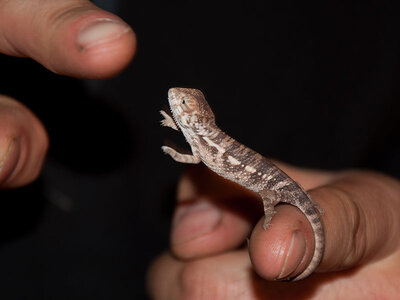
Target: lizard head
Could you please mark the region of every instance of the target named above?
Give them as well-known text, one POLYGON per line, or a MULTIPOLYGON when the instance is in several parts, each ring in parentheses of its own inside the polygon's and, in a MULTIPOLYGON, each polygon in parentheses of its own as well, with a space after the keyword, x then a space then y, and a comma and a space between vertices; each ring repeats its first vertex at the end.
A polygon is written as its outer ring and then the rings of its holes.
POLYGON ((168 97, 169 103, 174 119, 180 128, 195 128, 199 126, 208 124, 215 123, 215 117, 205 98, 203 94, 200 90, 195 89, 181 88, 171 88, 168 92, 168 97))

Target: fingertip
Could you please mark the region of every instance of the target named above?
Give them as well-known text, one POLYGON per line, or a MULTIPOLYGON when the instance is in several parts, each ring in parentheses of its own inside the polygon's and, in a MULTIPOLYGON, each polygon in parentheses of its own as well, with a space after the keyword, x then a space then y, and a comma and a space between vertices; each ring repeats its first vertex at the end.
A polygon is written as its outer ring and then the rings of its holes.
POLYGON ((266 231, 262 227, 263 219, 261 219, 254 229, 249 242, 249 250, 252 263, 256 272, 263 278, 267 280, 281 280, 291 278, 301 273, 307 266, 311 258, 313 251, 313 236, 311 227, 305 217, 296 208, 286 205, 282 205, 276 208, 278 212, 272 220, 271 226, 266 231))
POLYGON ((47 133, 43 125, 31 111, 23 105, 12 99, 4 96, 0 96, 0 184, 1 188, 15 188, 29 183, 36 179, 40 172, 49 146, 49 141, 47 133))
POLYGON ((180 257, 189 258, 198 255, 203 252, 209 250, 209 247, 204 247, 212 238, 213 234, 217 229, 221 222, 222 216, 221 210, 209 201, 201 199, 194 201, 187 201, 179 204, 175 212, 172 225, 171 238, 171 245, 172 251, 180 257))
POLYGON ((95 11, 77 17, 66 24, 59 32, 55 31, 59 36, 56 43, 53 44, 54 52, 49 57, 47 67, 56 73, 83 78, 101 79, 110 77, 118 73, 127 66, 134 56, 136 49, 136 36, 131 27, 119 18, 107 12, 101 11, 95 11))
POLYGON ((0 136, 0 186, 7 186, 7 183, 11 181, 16 171, 21 150, 20 143, 20 139, 13 137, 4 136, 0 136))
POLYGON ((258 197, 239 186, 222 178, 203 166, 193 166, 187 169, 179 182, 177 192, 177 208, 174 218, 171 234, 171 250, 177 257, 186 259, 205 256, 219 253, 237 248, 244 243, 261 212, 261 205, 258 197))
POLYGON ((37 61, 50 70, 56 73, 81 78, 101 79, 113 76, 127 66, 136 52, 136 37, 131 27, 120 18, 110 13, 100 9, 90 2, 85 0, 71 1, 55 0, 53 1, 6 1, 4 10, 0 10, 0 52, 11 55, 29 57, 37 61))
POLYGON ((196 201, 187 201, 179 203, 174 218, 171 234, 171 251, 178 257, 186 259, 205 256, 218 253, 238 247, 244 240, 250 229, 250 225, 248 221, 219 207, 207 199, 196 199, 196 201))

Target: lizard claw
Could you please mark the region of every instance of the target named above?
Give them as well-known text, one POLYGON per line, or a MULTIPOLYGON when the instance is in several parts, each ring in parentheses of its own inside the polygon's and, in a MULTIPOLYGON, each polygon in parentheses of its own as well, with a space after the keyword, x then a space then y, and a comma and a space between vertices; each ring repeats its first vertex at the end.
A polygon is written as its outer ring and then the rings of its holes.
POLYGON ((169 127, 175 130, 179 130, 175 123, 175 122, 172 117, 168 115, 165 111, 161 110, 160 113, 164 118, 165 119, 161 120, 161 125, 167 127, 169 127))
POLYGON ((169 154, 173 152, 170 150, 174 150, 173 149, 167 146, 162 146, 161 148, 164 153, 167 154, 169 154))

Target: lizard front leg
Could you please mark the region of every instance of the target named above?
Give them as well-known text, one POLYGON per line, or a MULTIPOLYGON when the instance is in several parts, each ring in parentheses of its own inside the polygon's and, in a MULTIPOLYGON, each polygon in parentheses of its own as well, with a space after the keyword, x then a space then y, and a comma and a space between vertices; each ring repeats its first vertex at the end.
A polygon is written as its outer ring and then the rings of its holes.
POLYGON ((161 114, 164 118, 165 119, 161 120, 161 125, 167 127, 169 127, 175 130, 179 131, 179 130, 175 122, 172 117, 165 112, 166 111, 161 110, 160 112, 161 114))
POLYGON ((170 147, 166 146, 162 146, 162 150, 167 154, 171 156, 175 161, 183 163, 197 164, 201 162, 201 159, 199 155, 195 155, 197 154, 194 151, 193 155, 187 154, 183 154, 178 152, 174 149, 170 147))

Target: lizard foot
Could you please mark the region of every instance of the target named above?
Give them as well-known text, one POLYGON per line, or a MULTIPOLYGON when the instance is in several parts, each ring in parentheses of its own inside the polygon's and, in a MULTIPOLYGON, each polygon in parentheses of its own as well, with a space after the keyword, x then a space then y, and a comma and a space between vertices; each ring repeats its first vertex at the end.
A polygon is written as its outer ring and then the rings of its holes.
POLYGON ((188 154, 183 154, 178 152, 174 149, 170 147, 166 146, 162 146, 162 148, 163 152, 171 156, 175 161, 183 163, 197 164, 200 163, 201 160, 199 156, 196 156, 188 154))
POLYGON ((166 111, 161 110, 160 112, 161 114, 164 118, 165 119, 161 120, 161 125, 167 127, 169 127, 175 130, 179 130, 175 122, 172 117, 165 112, 166 111))

